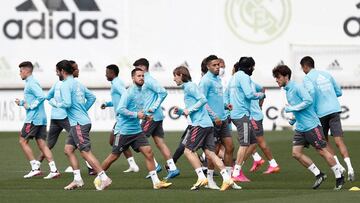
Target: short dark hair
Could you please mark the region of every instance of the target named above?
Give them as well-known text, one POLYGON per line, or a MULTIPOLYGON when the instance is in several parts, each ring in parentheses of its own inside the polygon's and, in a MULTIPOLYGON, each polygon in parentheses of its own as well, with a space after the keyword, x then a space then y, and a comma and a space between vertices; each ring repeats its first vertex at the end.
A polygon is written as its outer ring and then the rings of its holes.
POLYGON ((143 70, 139 68, 135 68, 131 71, 131 75, 132 77, 135 76, 136 72, 139 71, 143 71, 143 70))
POLYGON ((31 68, 29 69, 33 70, 33 64, 29 61, 25 61, 19 64, 19 68, 26 67, 31 68))
POLYGON ((114 64, 111 64, 106 67, 106 68, 113 71, 116 76, 118 76, 119 72, 119 70, 118 66, 114 64))
POLYGON ((204 58, 201 63, 201 70, 202 74, 206 74, 208 71, 207 65, 206 58, 204 58))
POLYGON ((304 66, 305 65, 311 68, 314 68, 315 67, 315 63, 312 57, 308 56, 306 56, 302 58, 300 62, 301 66, 304 66))
POLYGON ((182 78, 181 78, 183 82, 188 82, 192 80, 191 77, 189 70, 184 66, 180 66, 178 67, 173 70, 173 74, 174 76, 177 75, 182 75, 182 78))
POLYGON ((67 60, 63 60, 59 62, 56 65, 57 70, 62 71, 60 70, 64 70, 65 72, 69 74, 73 74, 73 69, 71 63, 67 60))
POLYGON ((72 65, 77 63, 73 60, 68 60, 68 62, 72 65))
POLYGON ((218 60, 219 58, 215 55, 209 55, 209 56, 205 58, 205 62, 207 66, 210 62, 214 60, 218 60))
POLYGON ((276 66, 273 70, 272 69, 273 77, 277 78, 280 75, 285 76, 283 77, 288 76, 289 80, 291 77, 291 69, 286 65, 280 65, 276 66))
POLYGON ((240 70, 245 69, 247 69, 251 67, 255 66, 255 62, 253 58, 251 57, 241 57, 238 62, 238 65, 240 70))
POLYGON ((149 67, 149 61, 148 60, 144 58, 141 58, 137 60, 133 63, 133 66, 137 67, 135 66, 141 66, 141 65, 146 67, 147 71, 149 67))

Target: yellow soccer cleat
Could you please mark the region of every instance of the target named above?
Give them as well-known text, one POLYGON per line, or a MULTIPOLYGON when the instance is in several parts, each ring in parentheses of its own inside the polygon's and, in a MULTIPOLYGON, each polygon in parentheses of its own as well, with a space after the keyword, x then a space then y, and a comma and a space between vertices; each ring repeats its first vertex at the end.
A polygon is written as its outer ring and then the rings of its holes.
POLYGON ((198 179, 196 183, 191 187, 191 190, 197 190, 202 186, 204 186, 208 184, 208 179, 206 178, 204 179, 198 179))
POLYGON ((220 191, 224 191, 228 189, 228 188, 234 184, 234 181, 231 179, 230 179, 226 181, 223 181, 223 183, 220 189, 220 191))
POLYGON ((160 182, 154 185, 153 188, 156 189, 164 189, 169 187, 173 184, 172 183, 161 181, 160 182))

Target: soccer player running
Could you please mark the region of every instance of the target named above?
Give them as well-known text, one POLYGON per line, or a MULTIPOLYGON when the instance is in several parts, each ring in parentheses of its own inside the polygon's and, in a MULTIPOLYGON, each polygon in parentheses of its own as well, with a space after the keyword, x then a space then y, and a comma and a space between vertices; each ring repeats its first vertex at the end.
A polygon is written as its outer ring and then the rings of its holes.
MULTIPOLYGON (((147 116, 151 116, 154 118, 151 120, 145 120, 141 123, 143 131, 147 137, 153 136, 152 137, 157 147, 160 151, 167 163, 168 168, 169 166, 168 175, 163 179, 170 179, 177 176, 181 173, 177 168, 172 158, 171 153, 168 147, 165 142, 164 137, 163 122, 164 116, 162 111, 161 104, 164 100, 167 95, 165 88, 160 85, 149 73, 149 64, 148 60, 144 58, 140 58, 133 63, 134 67, 142 69, 145 73, 145 82, 142 88, 142 99, 144 103, 144 112, 147 116)), ((161 166, 157 163, 157 172, 161 171, 161 166)), ((149 175, 145 178, 149 178, 150 173, 149 175)))
MULTIPOLYGON (((233 150, 234 150, 232 138, 231 133, 228 127, 228 121, 227 116, 225 111, 225 107, 223 91, 223 87, 219 76, 220 66, 220 61, 218 57, 214 55, 211 55, 205 58, 205 63, 208 69, 207 73, 203 75, 200 82, 199 87, 201 91, 204 95, 207 100, 207 104, 204 105, 209 114, 214 126, 214 135, 216 146, 215 154, 219 154, 218 153, 222 144, 225 147, 224 162, 227 173, 231 176, 231 172, 233 160, 233 150)), ((214 168, 212 163, 210 160, 208 167, 207 174, 208 184, 208 188, 213 189, 220 189, 216 184, 213 178, 214 168)), ((234 184, 234 186, 238 189, 234 184)))
POLYGON ((91 146, 89 133, 91 128, 91 122, 87 112, 96 100, 95 95, 79 82, 73 78, 73 69, 70 62, 66 60, 62 60, 55 65, 60 69, 61 77, 63 81, 61 88, 61 101, 56 101, 55 99, 51 99, 48 103, 54 107, 61 108, 65 108, 67 113, 70 124, 70 134, 66 143, 64 151, 68 158, 73 169, 74 179, 71 183, 63 188, 66 190, 71 190, 83 186, 84 184, 80 174, 79 164, 75 154, 75 149, 79 149, 81 155, 95 171, 100 178, 100 184, 95 184, 96 190, 103 190, 109 186, 112 182, 112 181, 106 174, 98 161, 91 151, 91 146))
POLYGON ((145 114, 142 109, 143 107, 143 102, 141 98, 143 96, 142 87, 144 84, 144 71, 136 67, 131 73, 132 79, 134 84, 129 87, 127 91, 122 86, 122 93, 118 107, 116 110, 117 115, 117 121, 114 132, 115 136, 112 153, 106 159, 103 164, 104 167, 109 166, 119 157, 122 152, 129 149, 130 145, 136 152, 140 152, 144 155, 146 166, 149 172, 153 185, 154 189, 168 188, 172 183, 160 181, 156 172, 154 159, 152 149, 142 130, 139 119, 152 119, 152 117, 145 114))
POLYGON ((238 70, 233 76, 230 80, 227 91, 225 96, 226 100, 226 106, 231 109, 230 114, 231 119, 237 129, 238 135, 238 140, 240 144, 237 154, 237 158, 232 175, 234 181, 241 182, 246 182, 250 181, 243 173, 242 167, 243 163, 246 159, 252 152, 256 146, 256 138, 249 120, 250 112, 251 100, 257 100, 265 98, 265 94, 261 92, 254 92, 251 86, 252 82, 250 77, 254 69, 253 65, 248 62, 249 58, 247 57, 241 57, 238 64, 238 70))
POLYGON ((183 66, 176 67, 173 72, 175 82, 178 86, 182 86, 184 89, 184 98, 186 109, 181 109, 176 106, 175 113, 186 116, 190 116, 192 125, 190 131, 190 135, 187 140, 184 153, 198 176, 198 180, 190 190, 196 190, 208 184, 208 180, 205 176, 201 167, 201 163, 196 152, 199 148, 203 149, 207 157, 218 167, 223 178, 223 183, 219 191, 224 191, 234 183, 229 174, 228 174, 224 165, 220 158, 214 153, 215 149, 215 146, 213 130, 213 124, 205 107, 207 101, 195 83, 191 82, 191 76, 187 68, 183 66))
POLYGON ((26 116, 24 124, 19 137, 19 142, 22 149, 26 157, 29 161, 32 169, 28 174, 24 175, 24 178, 30 178, 36 176, 41 175, 40 166, 40 162, 35 159, 33 152, 29 144, 29 140, 35 138, 39 149, 42 152, 49 163, 50 169, 50 173, 43 179, 50 179, 58 177, 60 174, 57 169, 51 152, 46 143, 46 129, 47 119, 44 107, 45 96, 40 85, 33 75, 33 65, 30 61, 26 61, 19 64, 20 71, 20 76, 22 80, 25 80, 24 95, 24 101, 17 98, 15 99, 15 103, 19 106, 23 106, 26 111, 26 116))
MULTIPOLYGON (((118 108, 118 105, 120 101, 122 94, 126 92, 126 90, 124 82, 118 77, 119 71, 119 69, 117 65, 113 64, 106 66, 106 76, 107 80, 111 82, 111 101, 106 102, 101 105, 101 109, 104 109, 108 107, 114 107, 115 112, 118 108)), ((126 172, 124 173, 131 172, 138 172, 139 168, 134 159, 130 150, 130 149, 123 151, 124 154, 129 164, 129 168, 123 172, 126 172)), ((102 163, 102 167, 105 171, 106 170, 110 167, 110 162, 106 161, 107 160, 116 160, 119 156, 120 155, 119 151, 116 151, 109 155, 109 159, 107 159, 102 163)), ((115 138, 115 134, 114 132, 116 124, 115 122, 115 124, 111 134, 110 135, 110 145, 113 146, 115 138)))
POLYGON ((344 184, 344 177, 341 172, 341 166, 337 164, 333 156, 326 147, 327 143, 324 139, 323 131, 319 119, 316 114, 313 107, 313 101, 310 95, 302 85, 298 84, 291 80, 291 71, 289 67, 285 65, 279 65, 272 70, 273 75, 279 86, 284 88, 286 92, 286 96, 288 104, 285 108, 285 112, 293 114, 295 118, 290 120, 289 124, 295 124, 296 125, 294 138, 293 139, 292 156, 297 160, 305 167, 309 169, 316 177, 316 180, 312 188, 317 189, 326 178, 326 175, 318 169, 310 158, 303 153, 303 148, 307 147, 311 144, 316 150, 325 160, 334 172, 336 180, 336 184, 334 190, 340 190, 344 184))
POLYGON ((332 76, 328 73, 323 71, 317 70, 314 68, 315 64, 314 60, 310 56, 306 56, 301 59, 300 63, 303 71, 306 75, 303 80, 305 87, 313 98, 315 111, 320 120, 323 130, 326 141, 328 142, 327 147, 329 151, 333 154, 336 161, 341 167, 344 172, 345 170, 340 164, 338 159, 334 151, 329 142, 328 134, 330 130, 335 142, 335 143, 344 159, 348 169, 348 181, 354 181, 355 177, 354 170, 351 163, 348 151, 343 139, 343 134, 340 117, 341 109, 339 102, 337 98, 343 95, 341 89, 332 76))
MULTIPOLYGON (((257 142, 257 144, 263 152, 267 159, 268 159, 269 165, 267 169, 264 174, 276 173, 280 171, 280 167, 278 165, 271 152, 270 148, 267 144, 264 136, 263 123, 262 124, 263 119, 263 115, 261 107, 264 101, 264 99, 260 100, 251 100, 250 113, 250 123, 252 127, 253 132, 255 135, 257 142)), ((265 162, 256 151, 256 147, 252 153, 254 160, 253 164, 249 172, 254 172, 259 169, 261 165, 265 162)), ((245 57, 246 60, 240 61, 248 67, 252 67, 253 70, 255 70, 255 60, 251 57, 245 57)), ((261 92, 265 93, 265 89, 261 86, 256 83, 251 79, 251 86, 254 92, 261 92)))

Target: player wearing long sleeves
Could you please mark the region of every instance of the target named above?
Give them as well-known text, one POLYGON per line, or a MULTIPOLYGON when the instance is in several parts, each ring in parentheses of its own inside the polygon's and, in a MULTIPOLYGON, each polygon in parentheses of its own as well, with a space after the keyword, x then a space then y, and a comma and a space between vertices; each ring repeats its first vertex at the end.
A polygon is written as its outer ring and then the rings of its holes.
MULTIPOLYGON (((113 64, 106 66, 106 77, 108 81, 111 81, 111 101, 105 102, 101 105, 101 109, 104 109, 108 107, 114 107, 114 112, 117 109, 122 95, 126 91, 124 82, 118 77, 119 71, 119 69, 117 65, 113 64)), ((137 164, 136 163, 131 151, 129 150, 124 151, 124 155, 128 162, 129 166, 130 167, 126 170, 122 172, 128 173, 126 172, 138 172, 139 168, 137 164)), ((102 164, 102 169, 107 170, 110 165, 109 166, 110 161, 107 160, 111 160, 116 159, 121 155, 117 152, 116 152, 109 154, 108 158, 105 159, 102 164)), ((115 137, 114 130, 115 130, 116 122, 110 134, 110 137, 109 142, 112 147, 114 142, 115 137)))
POLYGON ((113 146, 113 153, 118 153, 119 155, 126 150, 131 146, 135 152, 140 152, 144 155, 147 168, 153 184, 153 188, 155 189, 168 188, 172 183, 160 181, 158 177, 156 172, 152 149, 149 143, 144 134, 140 124, 139 119, 150 119, 153 117, 146 116, 143 110, 143 103, 141 99, 142 95, 142 87, 144 83, 144 72, 140 68, 135 68, 131 73, 133 82, 134 84, 129 87, 127 91, 123 91, 116 111, 117 115, 117 123, 114 130, 115 138, 113 146))
POLYGON ((227 96, 227 100, 232 107, 230 114, 231 119, 237 129, 238 135, 238 140, 240 144, 237 155, 237 158, 233 173, 232 175, 234 180, 240 182, 246 182, 250 181, 243 173, 241 169, 244 161, 248 155, 250 155, 256 146, 256 139, 251 126, 249 118, 250 116, 250 112, 251 100, 257 100, 265 98, 265 94, 261 92, 257 92, 253 91, 251 84, 251 77, 255 65, 255 61, 250 57, 241 57, 238 64, 238 71, 233 75, 228 86, 227 96))
MULTIPOLYGON (((148 116, 150 116, 154 119, 145 121, 143 121, 141 125, 144 132, 147 137, 152 137, 157 147, 160 151, 166 161, 168 168, 169 166, 168 174, 164 179, 170 179, 179 176, 180 172, 172 158, 170 149, 168 147, 165 142, 164 136, 163 123, 164 116, 162 110, 161 105, 167 95, 165 88, 160 85, 158 81, 151 76, 149 72, 149 64, 148 60, 144 58, 140 58, 133 63, 134 67, 142 69, 145 73, 145 80, 144 84, 142 88, 142 97, 140 98, 143 102, 144 113, 148 116)), ((161 166, 157 164, 157 169, 158 173, 161 169, 161 166)), ((147 175, 146 178, 150 178, 147 175)))
POLYGON ((44 179, 50 179, 58 177, 60 174, 57 169, 51 152, 46 143, 46 128, 47 120, 44 105, 45 96, 40 85, 37 81, 32 74, 33 70, 33 66, 31 62, 26 61, 19 64, 21 78, 25 81, 24 96, 24 100, 15 99, 16 105, 23 106, 26 111, 26 116, 23 127, 20 134, 19 139, 20 145, 24 152, 26 157, 29 161, 32 168, 30 172, 23 177, 26 178, 30 178, 36 176, 41 175, 40 166, 40 162, 35 159, 33 152, 29 144, 29 140, 35 138, 38 146, 41 152, 42 152, 49 163, 50 168, 50 172, 48 176, 44 177, 44 179))
POLYGON ((344 183, 344 177, 341 172, 341 168, 339 164, 337 164, 332 154, 326 148, 327 143, 325 141, 320 121, 317 116, 312 105, 313 100, 302 84, 298 84, 290 80, 291 76, 291 70, 285 65, 279 65, 273 69, 273 76, 275 77, 279 87, 284 87, 288 104, 285 108, 285 112, 290 112, 294 114, 296 121, 295 134, 293 140, 292 154, 294 158, 300 162, 303 166, 307 168, 316 176, 316 180, 312 188, 317 189, 327 176, 318 169, 310 158, 303 153, 303 148, 312 145, 316 150, 325 160, 333 171, 336 179, 335 191, 341 189, 344 183))
POLYGON ((109 186, 112 181, 106 174, 98 161, 91 151, 90 135, 89 135, 91 127, 91 121, 87 112, 95 102, 96 98, 94 94, 79 82, 73 78, 73 69, 70 62, 66 60, 62 60, 56 65, 59 69, 61 73, 61 79, 63 83, 61 87, 61 100, 57 101, 53 98, 48 103, 54 107, 61 108, 65 108, 67 113, 70 124, 70 134, 65 146, 65 153, 68 157, 74 173, 74 180, 63 189, 70 190, 83 186, 84 184, 80 174, 78 161, 74 153, 75 149, 79 149, 81 155, 97 173, 100 181, 93 181, 97 190, 103 190, 109 186))
POLYGON ((196 84, 192 82, 190 74, 187 68, 183 66, 181 66, 174 69, 173 74, 174 76, 174 80, 178 86, 182 86, 184 90, 184 95, 185 109, 176 108, 175 113, 186 116, 190 116, 192 126, 190 130, 190 134, 186 142, 184 154, 187 158, 195 170, 196 174, 198 175, 198 179, 191 189, 192 190, 197 190, 202 186, 207 185, 208 181, 202 170, 200 161, 196 153, 199 148, 202 148, 208 158, 218 167, 223 178, 223 183, 219 191, 223 191, 230 187, 233 183, 223 163, 215 153, 215 147, 212 121, 205 107, 207 101, 196 84))
MULTIPOLYGON (((342 96, 342 91, 340 87, 336 82, 334 78, 328 73, 324 71, 317 70, 314 68, 315 64, 314 60, 310 56, 306 56, 301 59, 300 63, 303 71, 306 75, 303 80, 305 87, 313 98, 315 111, 320 120, 322 126, 326 141, 328 142, 327 148, 333 155, 338 164, 340 164, 339 160, 335 154, 334 150, 329 142, 328 134, 330 129, 331 134, 334 138, 335 143, 344 159, 348 169, 348 180, 353 181, 355 180, 355 175, 354 170, 351 163, 349 153, 343 139, 343 133, 340 116, 341 112, 341 108, 338 99, 338 97, 342 96)), ((346 170, 341 166, 343 171, 346 170)))

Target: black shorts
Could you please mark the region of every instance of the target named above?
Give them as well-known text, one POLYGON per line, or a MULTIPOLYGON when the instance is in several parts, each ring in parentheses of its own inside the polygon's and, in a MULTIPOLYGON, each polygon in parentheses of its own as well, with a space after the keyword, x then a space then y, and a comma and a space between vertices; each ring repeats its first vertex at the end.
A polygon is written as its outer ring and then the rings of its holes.
POLYGON ((35 125, 31 123, 24 123, 23 127, 21 131, 20 136, 24 138, 26 140, 33 139, 33 138, 37 139, 41 139, 46 140, 47 135, 46 130, 46 125, 35 125))
POLYGON ((91 124, 81 125, 77 124, 79 125, 73 126, 71 126, 70 131, 70 133, 67 141, 66 144, 74 146, 74 147, 79 149, 81 151, 85 151, 87 152, 91 150, 91 146, 90 137, 89 133, 91 128, 91 124))
POLYGON ((251 119, 250 121, 252 129, 253 134, 254 132, 255 137, 259 137, 264 135, 263 125, 262 121, 263 123, 263 120, 255 121, 257 120, 251 119))
POLYGON ((300 146, 309 147, 309 145, 312 145, 314 148, 319 149, 325 148, 327 143, 326 142, 324 138, 322 126, 318 126, 308 131, 304 132, 295 131, 295 134, 293 140, 293 146, 300 146))
POLYGON ((209 127, 203 128, 199 126, 192 126, 190 129, 190 133, 186 138, 185 137, 186 141, 185 147, 189 149, 194 152, 201 148, 204 150, 207 149, 211 151, 215 151, 214 131, 213 127, 209 127))
POLYGON ((222 122, 221 126, 217 126, 214 122, 214 135, 215 141, 217 144, 221 144, 223 139, 227 137, 232 137, 230 130, 228 126, 228 121, 227 119, 223 121, 222 122))
POLYGON ((114 154, 120 154, 125 151, 131 146, 132 147, 134 151, 139 152, 139 148, 143 146, 148 146, 150 145, 144 134, 142 132, 140 133, 128 135, 121 135, 119 134, 115 135, 115 138, 112 150, 113 155, 114 154))
POLYGON ((147 137, 153 136, 157 136, 163 138, 164 138, 164 132, 162 124, 163 123, 162 119, 161 121, 152 121, 154 120, 149 121, 143 120, 141 124, 143 131, 147 137))
POLYGON ((238 141, 241 147, 242 146, 248 146, 252 144, 256 144, 257 142, 255 135, 252 131, 253 130, 251 125, 247 116, 243 116, 242 118, 238 119, 232 119, 232 121, 236 127, 237 128, 238 136, 238 141))
POLYGON ((323 132, 325 137, 327 138, 328 137, 329 129, 330 131, 332 136, 337 137, 341 137, 343 136, 343 132, 340 117, 340 112, 336 113, 333 113, 320 118, 320 121, 323 128, 323 132))
POLYGON ((65 129, 69 134, 70 130, 70 125, 67 117, 64 119, 51 119, 50 127, 47 138, 47 144, 50 150, 51 149, 55 146, 59 136, 63 129, 65 129))

